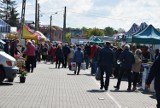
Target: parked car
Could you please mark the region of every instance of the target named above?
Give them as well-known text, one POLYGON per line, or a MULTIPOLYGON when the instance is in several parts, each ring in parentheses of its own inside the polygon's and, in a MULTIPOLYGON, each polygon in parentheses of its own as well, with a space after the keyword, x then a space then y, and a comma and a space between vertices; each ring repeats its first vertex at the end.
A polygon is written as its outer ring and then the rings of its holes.
POLYGON ((2 83, 5 78, 7 78, 9 82, 13 82, 14 78, 15 78, 17 73, 18 73, 19 69, 17 66, 16 59, 11 56, 3 51, 4 50, 0 50, 0 83, 2 83))

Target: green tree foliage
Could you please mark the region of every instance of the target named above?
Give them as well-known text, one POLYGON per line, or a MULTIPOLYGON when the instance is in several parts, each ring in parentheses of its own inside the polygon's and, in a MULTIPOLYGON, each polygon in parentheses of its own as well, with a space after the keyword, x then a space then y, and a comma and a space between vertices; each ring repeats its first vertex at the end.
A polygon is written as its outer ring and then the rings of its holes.
POLYGON ((17 18, 19 14, 17 12, 15 8, 12 8, 11 13, 10 11, 10 16, 8 22, 11 26, 17 27, 17 26, 19 22, 19 18, 17 18))
POLYGON ((115 34, 115 30, 111 27, 108 27, 104 28, 104 34, 107 36, 113 36, 115 34))
MULTIPOLYGON (((82 30, 82 36, 89 38, 94 35, 95 36, 104 36, 104 35, 108 36, 112 36, 120 31, 114 29, 111 27, 107 27, 104 29, 94 28, 90 28, 82 27, 81 29, 77 28, 67 28, 67 33, 69 33, 73 30, 82 30)), ((121 28, 121 29, 118 30, 124 31, 125 30, 121 28)))
POLYGON ((94 29, 89 29, 88 34, 89 37, 93 35, 96 36, 104 36, 104 31, 100 29, 96 28, 92 28, 94 29))
POLYGON ((81 31, 82 29, 82 36, 87 37, 88 37, 89 33, 89 31, 86 27, 82 27, 81 31))
POLYGON ((65 40, 68 42, 72 41, 71 40, 71 33, 66 33, 65 40))
POLYGON ((3 0, 3 4, 7 5, 6 6, 6 8, 4 8, 5 13, 4 17, 5 16, 3 19, 12 26, 16 26, 17 28, 18 24, 18 19, 19 21, 18 17, 19 13, 17 13, 15 6, 16 8, 16 1, 8 0, 3 0))

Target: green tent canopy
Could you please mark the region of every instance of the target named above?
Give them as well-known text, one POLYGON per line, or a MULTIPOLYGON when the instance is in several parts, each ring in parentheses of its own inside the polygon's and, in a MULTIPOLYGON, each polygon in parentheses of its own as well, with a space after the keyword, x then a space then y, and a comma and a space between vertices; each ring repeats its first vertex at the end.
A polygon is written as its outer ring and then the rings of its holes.
POLYGON ((146 29, 141 32, 137 34, 133 35, 132 39, 132 43, 147 44, 160 44, 160 32, 155 29, 152 25, 149 25, 146 29))
POLYGON ((104 42, 100 39, 96 37, 95 38, 91 38, 89 41, 91 45, 92 44, 98 43, 98 45, 104 45, 104 42))

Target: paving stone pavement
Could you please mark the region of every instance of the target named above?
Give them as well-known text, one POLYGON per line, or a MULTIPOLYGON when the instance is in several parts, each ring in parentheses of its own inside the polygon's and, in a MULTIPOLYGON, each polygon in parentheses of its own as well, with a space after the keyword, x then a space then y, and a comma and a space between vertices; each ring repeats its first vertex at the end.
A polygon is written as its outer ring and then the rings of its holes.
POLYGON ((80 75, 74 75, 73 72, 63 68, 57 69, 54 68, 56 67, 52 64, 45 64, 41 62, 42 63, 38 63, 37 67, 34 71, 33 73, 29 73, 24 84, 19 83, 19 77, 16 77, 13 83, 4 83, 4 84, 0 86, 0 108, 155 108, 156 106, 156 100, 152 98, 151 97, 155 94, 153 93, 144 93, 140 91, 138 92, 126 92, 127 84, 126 80, 121 83, 121 88, 118 92, 114 90, 113 86, 116 84, 117 80, 115 79, 111 79, 110 82, 109 90, 107 92, 100 90, 99 89, 99 81, 96 81, 94 77, 90 75, 90 70, 81 70, 80 75))

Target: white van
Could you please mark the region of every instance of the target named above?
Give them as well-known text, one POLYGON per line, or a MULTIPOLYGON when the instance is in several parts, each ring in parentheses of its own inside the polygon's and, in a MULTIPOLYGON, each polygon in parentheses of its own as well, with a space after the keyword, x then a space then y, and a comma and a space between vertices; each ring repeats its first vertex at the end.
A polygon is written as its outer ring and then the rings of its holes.
POLYGON ((15 58, 14 58, 8 54, 1 50, 0 51, 0 83, 2 83, 5 78, 7 78, 9 82, 13 82, 14 78, 15 78, 17 73, 18 73, 19 69, 16 64, 16 62, 15 58))

